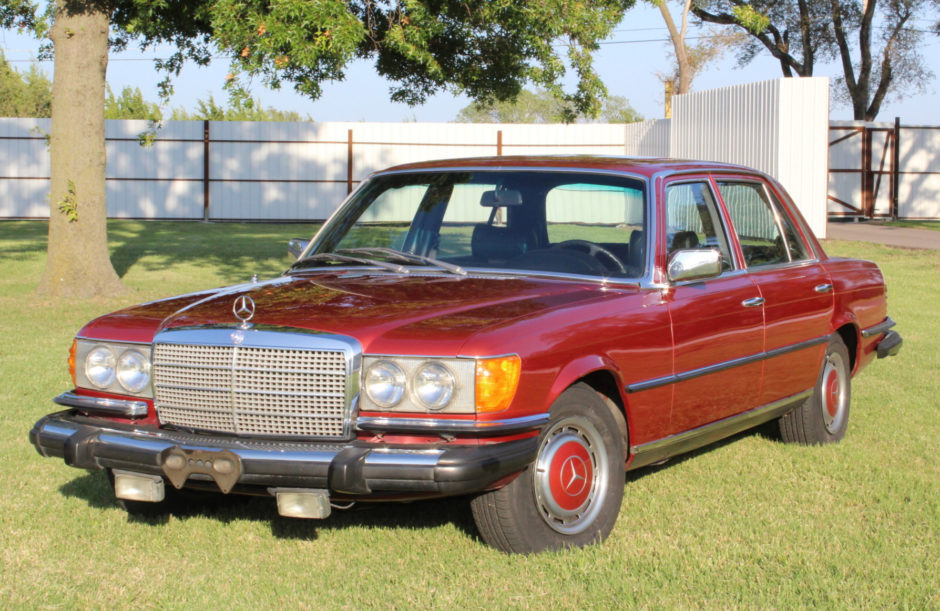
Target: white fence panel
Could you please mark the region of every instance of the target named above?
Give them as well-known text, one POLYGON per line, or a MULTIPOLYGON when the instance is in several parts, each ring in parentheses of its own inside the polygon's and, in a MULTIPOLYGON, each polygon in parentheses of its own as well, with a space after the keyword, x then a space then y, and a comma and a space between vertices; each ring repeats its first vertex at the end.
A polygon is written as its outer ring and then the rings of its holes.
POLYGON ((51 126, 51 120, 45 119, 0 118, 0 191, 0 218, 17 218, 48 217, 48 194, 49 158, 46 138, 51 126))
POLYGON ((639 122, 625 125, 625 154, 630 155, 657 157, 670 157, 670 133, 671 119, 659 119, 639 122))
POLYGON ((822 238, 826 235, 826 204, 828 137, 828 78, 800 78, 771 80, 675 96, 669 153, 673 157, 721 161, 754 167, 774 177, 782 183, 801 210, 814 232, 822 238))
POLYGON ((915 219, 940 219, 940 126, 901 126, 899 153, 901 171, 899 187, 899 217, 915 219))

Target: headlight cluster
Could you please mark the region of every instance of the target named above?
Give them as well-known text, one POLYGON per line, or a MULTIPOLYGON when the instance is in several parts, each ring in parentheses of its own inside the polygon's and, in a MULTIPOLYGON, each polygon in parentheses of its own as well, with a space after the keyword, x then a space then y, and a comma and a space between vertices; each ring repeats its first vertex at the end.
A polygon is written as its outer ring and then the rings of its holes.
POLYGON ((499 411, 506 409, 515 393, 520 371, 520 360, 517 355, 487 359, 458 358, 434 359, 416 357, 370 356, 364 357, 362 383, 362 409, 366 411, 425 412, 432 413, 471 413, 499 411))
POLYGON ((132 344, 105 342, 78 339, 75 344, 74 363, 74 374, 76 386, 102 391, 151 397, 151 349, 149 344, 132 344))

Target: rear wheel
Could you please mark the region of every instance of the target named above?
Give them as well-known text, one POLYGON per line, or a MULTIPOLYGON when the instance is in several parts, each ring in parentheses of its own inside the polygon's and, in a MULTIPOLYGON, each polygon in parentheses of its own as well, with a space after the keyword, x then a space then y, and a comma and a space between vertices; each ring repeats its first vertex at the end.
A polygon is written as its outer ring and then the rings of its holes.
POLYGON ((583 546, 604 540, 613 529, 622 500, 624 484, 625 444, 617 418, 592 388, 579 383, 562 393, 551 408, 551 419, 541 434, 536 459, 520 476, 501 489, 480 495, 472 501, 471 508, 480 534, 487 543, 505 552, 530 553, 544 550, 583 546))
POLYGON ((844 438, 849 417, 851 393, 851 362, 848 350, 840 337, 836 335, 830 339, 812 395, 799 407, 781 417, 779 421, 781 436, 784 441, 805 444, 819 444, 836 442, 844 438))

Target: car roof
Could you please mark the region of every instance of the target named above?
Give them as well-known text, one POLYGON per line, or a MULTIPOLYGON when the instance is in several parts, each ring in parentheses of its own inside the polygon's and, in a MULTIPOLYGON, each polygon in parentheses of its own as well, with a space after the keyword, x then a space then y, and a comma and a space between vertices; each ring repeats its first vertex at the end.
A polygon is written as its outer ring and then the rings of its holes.
POLYGON ((717 162, 634 156, 561 155, 540 155, 536 156, 499 156, 446 159, 403 164, 389 168, 377 173, 436 170, 458 168, 480 168, 504 170, 533 168, 546 169, 573 169, 619 171, 650 177, 656 174, 664 172, 697 171, 705 172, 715 170, 755 173, 753 169, 738 165, 717 162))

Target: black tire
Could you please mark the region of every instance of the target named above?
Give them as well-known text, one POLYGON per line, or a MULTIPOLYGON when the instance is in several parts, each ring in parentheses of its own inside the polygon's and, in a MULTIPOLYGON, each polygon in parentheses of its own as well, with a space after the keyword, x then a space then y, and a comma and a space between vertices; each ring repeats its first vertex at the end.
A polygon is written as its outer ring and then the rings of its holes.
POLYGON ((621 434, 622 428, 615 415, 595 391, 585 384, 576 384, 561 394, 551 407, 551 417, 540 436, 538 453, 533 463, 511 483, 500 489, 482 494, 471 501, 471 508, 479 533, 486 543, 505 552, 528 553, 584 546, 603 541, 613 529, 623 498, 626 441, 621 434))
POLYGON ((813 393, 805 402, 779 419, 779 426, 782 439, 787 442, 813 445, 838 442, 845 436, 849 417, 851 394, 851 361, 847 347, 838 335, 834 335, 829 341, 813 393))

